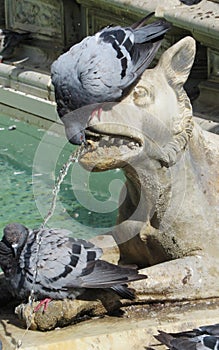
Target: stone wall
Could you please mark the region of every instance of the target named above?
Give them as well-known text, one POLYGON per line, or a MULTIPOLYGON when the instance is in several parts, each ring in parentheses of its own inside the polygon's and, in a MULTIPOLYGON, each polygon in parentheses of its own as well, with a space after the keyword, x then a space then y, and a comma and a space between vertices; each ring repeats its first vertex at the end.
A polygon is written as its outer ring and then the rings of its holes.
MULTIPOLYGON (((128 25, 153 11, 157 17, 163 17, 172 23, 173 27, 162 44, 161 52, 186 35, 192 35, 197 41, 197 55, 187 86, 194 96, 199 89, 201 95, 194 103, 194 110, 196 115, 218 121, 219 99, 219 51, 218 47, 219 33, 219 5, 212 1, 206 0, 195 6, 184 6, 177 0, 162 1, 158 0, 40 0, 25 0, 21 1, 13 0, 0 0, 0 10, 2 27, 4 23, 4 6, 5 8, 5 27, 11 29, 21 31, 31 31, 33 39, 30 43, 21 45, 16 54, 16 60, 30 57, 20 69, 11 69, 2 64, 0 71, 0 85, 14 89, 15 84, 23 92, 28 92, 34 96, 41 97, 42 92, 46 92, 43 98, 53 103, 54 99, 52 85, 46 84, 42 89, 35 85, 35 75, 30 73, 36 70, 40 74, 49 74, 51 63, 64 51, 87 35, 92 34, 104 26, 111 24, 128 25), (27 75, 23 73, 21 78, 21 69, 29 70, 27 75), (25 77, 25 84, 19 82, 25 77), (29 90, 28 85, 32 86, 29 90)), ((42 81, 47 80, 43 75, 42 81)), ((37 83, 42 79, 38 78, 37 83)), ((33 114, 38 114, 35 110, 33 114)))
POLYGON ((23 45, 22 50, 23 54, 29 57, 28 65, 35 66, 43 70, 49 71, 51 62, 57 58, 62 53, 64 49, 79 41, 81 38, 80 32, 81 18, 80 6, 75 1, 67 0, 59 1, 61 0, 25 0, 21 1, 11 0, 5 0, 6 28, 18 31, 31 31, 33 39, 29 45, 23 45))

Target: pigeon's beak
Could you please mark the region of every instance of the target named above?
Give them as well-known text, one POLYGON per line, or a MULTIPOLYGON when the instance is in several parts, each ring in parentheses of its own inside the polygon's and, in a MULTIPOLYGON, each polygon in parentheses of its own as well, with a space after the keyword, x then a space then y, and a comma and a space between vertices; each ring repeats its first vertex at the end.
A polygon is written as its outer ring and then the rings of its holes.
POLYGON ((16 243, 12 244, 12 246, 13 252, 15 257, 17 257, 18 244, 16 243))

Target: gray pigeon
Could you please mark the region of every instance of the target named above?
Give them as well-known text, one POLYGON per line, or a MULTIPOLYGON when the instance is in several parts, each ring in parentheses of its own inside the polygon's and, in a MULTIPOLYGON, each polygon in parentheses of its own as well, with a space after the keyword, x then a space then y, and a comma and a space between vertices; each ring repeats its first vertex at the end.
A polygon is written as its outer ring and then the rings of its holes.
POLYGON ((32 34, 30 32, 20 33, 10 30, 6 29, 0 29, 0 62, 1 62, 5 59, 11 58, 13 55, 14 49, 23 41, 31 38, 30 34, 32 34))
POLYGON ((159 330, 159 334, 154 337, 165 345, 171 350, 219 350, 219 324, 213 324, 215 325, 203 326, 198 328, 191 331, 188 331, 176 333, 167 333, 159 330))
POLYGON ((87 105, 108 102, 115 102, 121 100, 129 91, 152 61, 160 45, 165 33, 170 29, 170 24, 163 20, 158 20, 151 24, 144 24, 155 13, 152 13, 130 27, 123 28, 119 26, 105 28, 99 32, 92 36, 88 36, 79 43, 71 47, 69 51, 63 54, 52 64, 51 71, 52 82, 55 88, 55 95, 58 113, 61 119, 66 114, 72 111, 87 105))
POLYGON ((7 225, 4 229, 4 234, 0 244, 0 265, 5 275, 10 290, 13 295, 21 299, 27 299, 34 287, 34 297, 38 300, 49 298, 52 299, 62 299, 67 298, 74 299, 81 294, 88 288, 111 288, 123 298, 134 298, 133 292, 124 285, 130 281, 144 279, 148 276, 139 274, 135 268, 121 267, 102 260, 99 260, 102 254, 102 250, 91 243, 81 239, 70 238, 68 231, 59 229, 43 229, 42 233, 42 239, 37 264, 37 243, 36 236, 39 231, 35 230, 31 231, 21 224, 15 223, 7 225), (38 265, 36 280, 33 287, 34 273, 36 265, 38 265))

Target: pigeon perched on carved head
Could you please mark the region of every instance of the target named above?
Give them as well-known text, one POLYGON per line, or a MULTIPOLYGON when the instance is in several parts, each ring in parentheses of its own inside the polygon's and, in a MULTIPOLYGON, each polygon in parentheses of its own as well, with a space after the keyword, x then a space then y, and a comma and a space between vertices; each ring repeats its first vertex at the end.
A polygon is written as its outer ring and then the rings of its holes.
MULTIPOLYGON (((158 50, 165 34, 170 28, 170 24, 164 20, 158 20, 150 24, 145 24, 149 18, 153 15, 153 13, 129 27, 124 28, 120 26, 111 27, 107 27, 92 36, 88 36, 79 43, 71 47, 69 51, 63 54, 52 64, 51 71, 52 82, 55 88, 55 95, 58 113, 61 119, 68 113, 87 105, 109 102, 116 102, 121 100, 129 91, 152 61, 158 50)), ((75 115, 76 121, 80 123, 80 116, 75 115)), ((87 115, 85 119, 88 121, 91 115, 87 115)), ((74 144, 74 138, 70 141, 74 144)))

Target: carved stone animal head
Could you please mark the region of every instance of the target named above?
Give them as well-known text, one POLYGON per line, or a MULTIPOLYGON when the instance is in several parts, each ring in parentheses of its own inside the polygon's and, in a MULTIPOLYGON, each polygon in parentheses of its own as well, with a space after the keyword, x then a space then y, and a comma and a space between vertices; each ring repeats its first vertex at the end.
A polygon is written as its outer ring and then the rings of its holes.
POLYGON ((155 68, 146 70, 137 84, 132 91, 123 101, 118 104, 107 104, 100 116, 91 118, 87 134, 87 138, 92 140, 92 147, 83 154, 80 161, 87 169, 95 171, 101 171, 124 166, 128 163, 138 161, 138 163, 146 157, 154 161, 159 162, 161 166, 169 167, 176 162, 178 156, 185 147, 191 134, 193 126, 192 117, 192 110, 190 101, 183 87, 187 79, 194 60, 195 52, 195 41, 190 37, 186 37, 164 52, 155 68))

